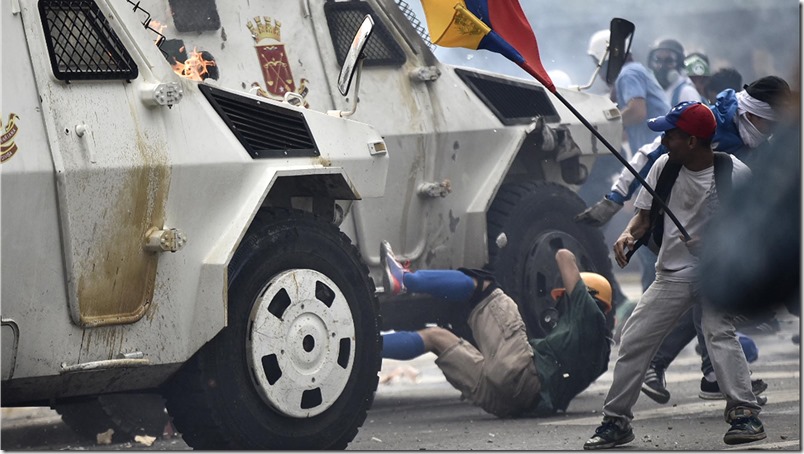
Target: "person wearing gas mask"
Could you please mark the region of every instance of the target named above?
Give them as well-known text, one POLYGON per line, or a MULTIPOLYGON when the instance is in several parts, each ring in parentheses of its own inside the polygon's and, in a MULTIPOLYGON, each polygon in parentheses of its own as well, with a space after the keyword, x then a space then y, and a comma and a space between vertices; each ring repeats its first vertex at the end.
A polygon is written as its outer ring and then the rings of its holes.
POLYGON ((683 101, 703 101, 700 94, 686 72, 684 60, 684 48, 677 40, 665 38, 655 42, 652 46, 648 56, 648 66, 654 74, 657 80, 664 90, 670 105, 674 106, 683 101))

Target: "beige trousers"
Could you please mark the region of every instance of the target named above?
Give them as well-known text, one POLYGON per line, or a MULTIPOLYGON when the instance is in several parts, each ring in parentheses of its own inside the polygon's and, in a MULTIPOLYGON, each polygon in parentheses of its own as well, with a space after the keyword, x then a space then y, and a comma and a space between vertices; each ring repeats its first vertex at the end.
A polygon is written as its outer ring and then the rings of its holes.
POLYGON ((533 358, 533 351, 528 341, 525 326, 515 302, 498 288, 477 305, 469 315, 468 323, 479 348, 462 339, 442 353, 436 360, 436 365, 441 369, 449 383, 462 392, 463 396, 490 413, 500 417, 514 416, 532 408, 541 388, 533 358))

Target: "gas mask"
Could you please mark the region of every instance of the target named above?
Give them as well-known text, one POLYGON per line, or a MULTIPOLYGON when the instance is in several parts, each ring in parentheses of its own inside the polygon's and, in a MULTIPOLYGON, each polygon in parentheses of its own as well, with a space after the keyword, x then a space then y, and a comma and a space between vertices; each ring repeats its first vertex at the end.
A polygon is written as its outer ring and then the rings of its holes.
POLYGON ((680 74, 677 69, 673 68, 660 67, 660 68, 653 71, 658 81, 662 88, 666 89, 674 83, 680 78, 680 74))

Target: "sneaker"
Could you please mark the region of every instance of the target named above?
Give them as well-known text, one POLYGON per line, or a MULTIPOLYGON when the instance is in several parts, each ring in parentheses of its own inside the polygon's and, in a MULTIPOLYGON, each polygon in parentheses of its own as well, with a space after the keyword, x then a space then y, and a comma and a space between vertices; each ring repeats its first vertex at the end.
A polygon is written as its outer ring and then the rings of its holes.
POLYGON ((595 431, 595 435, 584 443, 584 450, 605 449, 611 448, 628 443, 635 439, 631 426, 624 429, 619 426, 614 420, 604 420, 602 424, 595 431))
POLYGON ((729 417, 731 426, 724 437, 724 442, 730 445, 747 443, 764 439, 767 437, 762 422, 748 410, 738 408, 729 412, 729 417))
POLYGON ((664 374, 664 370, 652 367, 650 367, 646 374, 641 388, 643 393, 658 403, 665 404, 670 400, 670 393, 666 388, 666 384, 664 374))
MULTIPOLYGON (((725 395, 720 390, 717 381, 713 382, 707 381, 706 378, 701 378, 701 385, 699 394, 699 398, 706 400, 716 400, 725 399, 725 395)), ((756 397, 757 396, 766 390, 768 386, 764 381, 760 379, 751 380, 752 390, 756 397)))
POLYGON ((382 239, 380 253, 380 262, 384 269, 383 276, 383 284, 384 292, 393 295, 397 295, 405 293, 406 289, 403 281, 403 277, 406 272, 410 272, 407 268, 403 266, 397 261, 389 243, 382 239))

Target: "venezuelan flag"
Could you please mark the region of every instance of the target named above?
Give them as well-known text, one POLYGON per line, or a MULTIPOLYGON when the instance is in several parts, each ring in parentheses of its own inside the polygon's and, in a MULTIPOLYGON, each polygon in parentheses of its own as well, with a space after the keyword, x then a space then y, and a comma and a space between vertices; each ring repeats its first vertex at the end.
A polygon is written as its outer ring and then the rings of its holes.
POLYGON ((484 49, 501 54, 517 64, 534 77, 553 93, 555 86, 541 63, 535 35, 524 14, 518 0, 421 0, 433 43, 446 47, 460 47, 472 49, 484 49))

